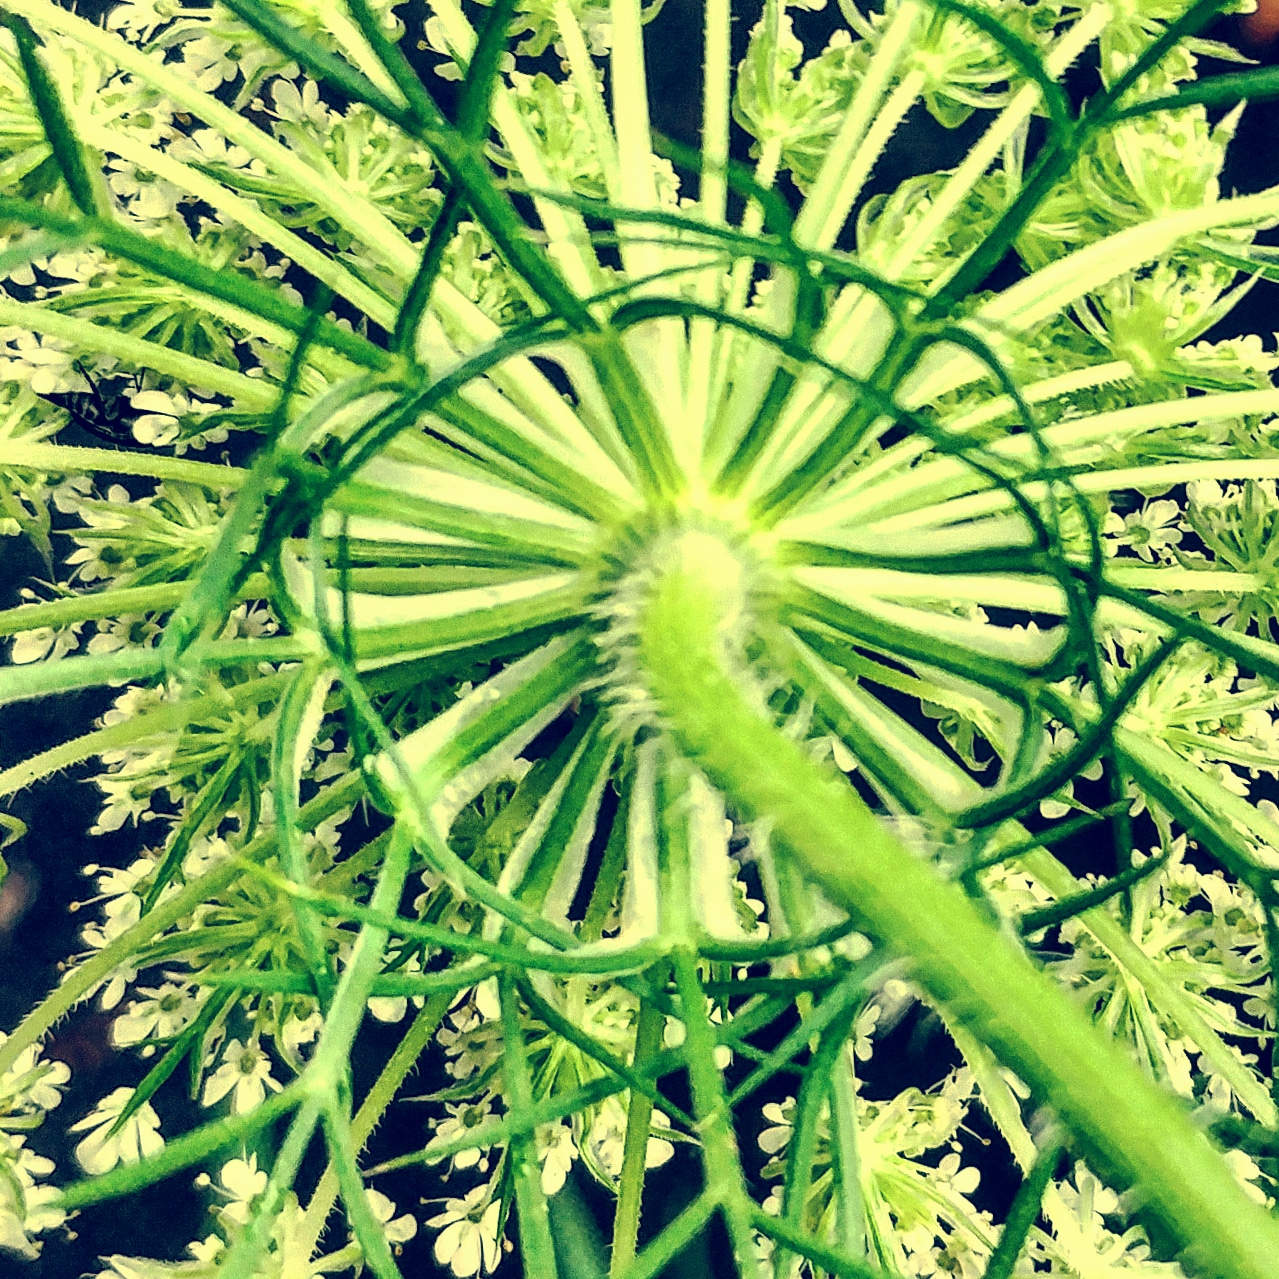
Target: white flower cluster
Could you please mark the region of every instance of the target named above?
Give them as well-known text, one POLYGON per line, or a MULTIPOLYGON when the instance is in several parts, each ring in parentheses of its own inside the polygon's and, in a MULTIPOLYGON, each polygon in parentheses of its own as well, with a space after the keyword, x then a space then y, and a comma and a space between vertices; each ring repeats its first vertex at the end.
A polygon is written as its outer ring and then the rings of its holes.
MULTIPOLYGON (((431 1121, 433 1136, 426 1150, 462 1139, 489 1119, 493 1103, 500 1097, 502 1045, 499 1011, 490 984, 486 982, 453 1008, 437 1036, 449 1056, 447 1071, 460 1082, 474 1079, 484 1086, 474 1099, 444 1102, 445 1116, 431 1121)), ((435 1242, 435 1258, 461 1279, 495 1269, 501 1254, 501 1190, 505 1152, 477 1145, 457 1150, 448 1160, 451 1173, 476 1173, 487 1178, 461 1195, 447 1198, 442 1212, 427 1220, 427 1225, 441 1231, 435 1242)), ((627 1119, 626 1104, 616 1093, 572 1116, 571 1121, 543 1124, 534 1131, 543 1193, 551 1197, 560 1191, 574 1162, 579 1161, 601 1184, 615 1191, 622 1168, 627 1119)), ((595 986, 573 981, 563 995, 575 1022, 590 1036, 623 1059, 634 1053, 636 998, 620 985, 595 986)), ((527 1028, 527 1047, 539 1099, 604 1076, 599 1062, 534 1022, 527 1028)), ((670 1129, 669 1117, 655 1109, 645 1159, 648 1169, 662 1167, 674 1154, 673 1142, 655 1133, 670 1129)))
MULTIPOLYGON (((36 1045, 25 1048, 0 1079, 0 1248, 31 1260, 39 1255, 41 1245, 37 1236, 62 1224, 66 1215, 57 1205, 58 1189, 46 1182, 54 1170, 54 1162, 30 1149, 27 1138, 61 1102, 61 1090, 70 1078, 69 1068, 61 1061, 43 1061, 36 1045)), ((0 1031, 0 1046, 9 1038, 0 1031)))
MULTIPOLYGON (((107 1268, 98 1272, 94 1279, 216 1279, 229 1244, 233 1244, 249 1220, 253 1202, 267 1188, 267 1172, 258 1168, 256 1154, 234 1158, 223 1164, 215 1184, 206 1173, 197 1178, 197 1186, 210 1190, 220 1202, 212 1209, 219 1231, 187 1245, 191 1260, 172 1262, 117 1255, 103 1258, 107 1268)), ((289 1193, 273 1224, 271 1238, 264 1256, 253 1270, 252 1279, 310 1279, 362 1268, 362 1251, 355 1240, 327 1254, 307 1246, 305 1215, 294 1194, 289 1193)), ((418 1224, 411 1214, 396 1215, 396 1204, 379 1191, 367 1190, 369 1205, 389 1244, 400 1246, 415 1236, 418 1224)))
MULTIPOLYGON (((978 1169, 963 1162, 964 1151, 957 1135, 973 1095, 973 1079, 967 1070, 951 1073, 936 1089, 926 1094, 912 1087, 883 1102, 857 1095, 857 1142, 860 1183, 866 1210, 869 1254, 878 1265, 904 1275, 930 1277, 956 1274, 979 1279, 994 1242, 989 1215, 978 1212, 970 1198, 981 1180, 978 1169)), ((821 1119, 806 1219, 819 1233, 829 1225, 835 1214, 828 1116, 821 1119)), ((769 1125, 758 1136, 759 1147, 771 1158, 762 1171, 765 1178, 783 1176, 794 1117, 794 1098, 764 1105, 763 1116, 769 1125)), ((764 1207, 772 1213, 781 1213, 781 1189, 775 1189, 764 1207)))

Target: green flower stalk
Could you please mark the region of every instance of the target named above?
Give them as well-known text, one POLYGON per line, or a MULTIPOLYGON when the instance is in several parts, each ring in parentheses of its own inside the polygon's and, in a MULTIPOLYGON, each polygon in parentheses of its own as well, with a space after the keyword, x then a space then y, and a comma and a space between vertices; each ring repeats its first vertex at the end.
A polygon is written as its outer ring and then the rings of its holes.
POLYGON ((1279 1251, 1272 1034, 1279 812, 1265 790, 1279 770, 1274 353, 1255 337, 1210 341, 1213 328, 1275 263, 1255 233, 1279 223, 1279 188, 1228 197, 1219 177, 1245 102, 1279 93, 1267 69, 1196 79, 1197 58, 1236 56, 1201 34, 1230 4, 895 0, 868 14, 843 0, 830 43, 817 50, 784 0, 768 0, 735 67, 727 0, 705 4, 699 148, 664 141, 649 119, 645 47, 664 19, 637 3, 431 3, 421 31, 373 0, 230 0, 202 8, 124 0, 99 27, 46 0, 9 0, 0 13, 0 532, 33 538, 52 581, 1 616, 0 702, 127 684, 93 730, 0 773, 5 797, 84 759, 102 760, 100 832, 149 825, 129 866, 88 868, 101 905, 60 985, 0 1042, 0 1079, 12 1094, 0 1167, 0 1246, 31 1258, 70 1214, 192 1168, 217 1200, 213 1231, 180 1262, 109 1255, 99 1278, 275 1279, 363 1268, 384 1279, 426 1250, 461 1279, 497 1268, 513 1215, 526 1275, 657 1276, 718 1216, 742 1276, 1169 1276, 1268 1279, 1279 1251), (81 1181, 24 1145, 66 1079, 37 1055, 53 1023, 92 996, 113 1015, 115 1046, 139 1054, 139 1078, 75 1120, 81 1181), (922 1002, 964 1063, 936 1090, 877 1097, 857 1073, 883 1035, 922 1002), (448 1063, 425 1139, 369 1167, 364 1146, 432 1044, 448 1063), (1003 1222, 978 1207, 963 1116, 979 1103, 1025 1179, 1003 1222), (976 139, 951 167, 880 191, 877 174, 921 112, 976 139), (669 1225, 652 1225, 645 1193, 680 1143, 696 1148, 703 1177, 669 1225), (364 1096, 350 1082, 368 1017, 407 1027, 364 1096), (420 1227, 373 1183, 410 1166, 442 1193, 420 1227), (608 1254, 595 1248, 575 1206, 579 1175, 617 1196, 608 1254), (210 1114, 189 1133, 167 1133, 152 1102, 183 1086, 210 1114), (73 447, 59 433, 98 415, 132 429, 127 447, 73 447), (1105 849, 1110 873, 1077 879, 1065 849, 1074 836, 1105 849), (328 1169, 314 1188, 298 1172, 322 1144, 328 1169))

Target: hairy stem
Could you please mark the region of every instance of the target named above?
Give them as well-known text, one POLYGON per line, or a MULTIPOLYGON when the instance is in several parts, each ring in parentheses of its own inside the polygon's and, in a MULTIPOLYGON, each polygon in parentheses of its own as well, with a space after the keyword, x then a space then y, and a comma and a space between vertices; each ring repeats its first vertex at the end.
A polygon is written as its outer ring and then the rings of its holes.
POLYGON ((742 658, 727 639, 747 604, 743 571, 731 551, 706 534, 690 534, 672 543, 643 610, 638 647, 650 689, 678 744, 749 818, 770 820, 774 841, 882 946, 911 960, 911 974, 929 999, 991 1047, 1067 1124, 1080 1150, 1104 1177, 1135 1190, 1141 1204, 1203 1273, 1223 1279, 1267 1279, 1279 1248, 1279 1224, 1245 1197, 1228 1168, 1176 1101, 1148 1080, 1121 1051, 1105 1040, 1066 993, 993 925, 957 886, 946 882, 878 820, 842 778, 818 765, 763 715, 742 658))

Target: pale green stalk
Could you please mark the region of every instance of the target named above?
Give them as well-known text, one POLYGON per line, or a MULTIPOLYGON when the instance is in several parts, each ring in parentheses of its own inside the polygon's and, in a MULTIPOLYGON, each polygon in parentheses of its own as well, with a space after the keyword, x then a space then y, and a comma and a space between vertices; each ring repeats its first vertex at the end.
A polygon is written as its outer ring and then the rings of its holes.
MULTIPOLYGON (((705 9, 704 29, 702 149, 698 211, 703 220, 715 225, 726 225, 731 89, 731 0, 710 0, 705 9)), ((708 318, 696 318, 689 326, 686 390, 682 429, 696 451, 699 463, 704 463, 705 441, 711 427, 719 328, 708 318)), ((723 269, 715 266, 696 277, 696 297, 706 306, 719 304, 725 283, 723 269)), ((690 466, 690 476, 698 472, 690 466)))
MULTIPOLYGON (((641 19, 641 0, 612 0, 611 13, 613 22, 610 73, 612 115, 621 172, 621 205, 644 210, 660 208, 656 187, 641 19)), ((627 348, 638 367, 644 370, 651 397, 670 416, 664 428, 685 476, 697 474, 696 440, 684 427, 681 410, 686 401, 684 383, 687 353, 683 325, 677 320, 664 320, 633 330, 627 335, 627 348)), ((632 245, 634 266, 627 265, 632 277, 638 279, 677 263, 678 259, 663 242, 663 228, 648 229, 657 241, 632 245)), ((638 289, 640 297, 653 290, 638 289)))
MULTIPOLYGON (((826 374, 803 373, 753 472, 753 482, 748 492, 763 491, 786 469, 785 461, 803 452, 803 442, 818 434, 822 421, 807 415, 812 402, 826 382, 826 374)), ((833 305, 828 320, 812 342, 815 353, 834 360, 848 357, 848 350, 832 345, 827 335, 847 332, 860 346, 857 360, 848 359, 852 371, 863 375, 881 355, 889 333, 882 321, 871 328, 851 324, 851 314, 864 294, 860 286, 847 286, 833 305)), ((855 166, 858 190, 924 88, 925 78, 918 70, 910 70, 889 95, 866 136, 855 166)), ((772 291, 768 297, 767 326, 783 334, 790 328, 796 298, 795 283, 790 272, 774 273, 772 291)), ((753 415, 755 404, 781 358, 775 347, 769 346, 762 353, 763 358, 751 364, 750 373, 756 388, 749 399, 744 389, 741 401, 753 415)), ((813 247, 801 240, 795 235, 802 247, 813 247)))
MULTIPOLYGON (((886 272, 894 280, 916 258, 932 246, 947 220, 952 217, 1019 130, 1025 126, 1043 96, 1039 84, 1031 82, 1022 87, 965 157, 908 236, 894 251, 886 272)), ((1044 62, 1045 72, 1054 79, 1060 79, 1103 31, 1112 17, 1110 7, 1104 3, 1096 3, 1086 10, 1052 50, 1044 62)), ((949 277, 942 275, 932 291, 940 289, 949 277)))
POLYGON ((112 356, 136 367, 150 369, 173 377, 199 390, 225 395, 235 400, 239 407, 265 412, 274 404, 277 393, 272 384, 159 344, 135 337, 110 324, 101 324, 43 306, 0 296, 0 324, 40 333, 104 355, 112 356))
POLYGON ((703 1150, 704 1181, 720 1199, 738 1273, 748 1279, 763 1279, 763 1269, 756 1255, 749 1217, 751 1202, 745 1184, 722 1077, 714 1061, 714 1031, 705 1010, 705 997, 697 975, 695 952, 687 946, 676 946, 671 957, 677 989, 680 997, 689 1053, 688 1069, 703 1150))
MULTIPOLYGON (((187 581, 177 581, 144 586, 112 588, 59 598, 51 601, 24 604, 0 612, 0 637, 47 626, 57 627, 86 620, 116 617, 129 613, 165 612, 181 600, 189 588, 187 581)), ((270 588, 264 575, 256 574, 247 579, 236 598, 241 599, 262 599, 270 588)))
MULTIPOLYGON (((526 1275, 556 1279, 557 1267, 546 1198, 542 1189, 542 1170, 537 1156, 535 1132, 529 1129, 511 1138, 508 1157, 511 1161, 518 1217, 520 1249, 526 1275)), ((510 974, 499 977, 503 1057, 503 1094, 508 1111, 515 1117, 526 1117, 533 1106, 532 1082, 515 984, 510 974)))
POLYGON ((130 475, 199 485, 214 492, 236 489, 243 482, 247 472, 240 468, 133 450, 126 451, 75 447, 43 442, 28 443, 20 439, 5 442, 4 463, 9 466, 56 474, 81 474, 93 472, 130 475))
MULTIPOLYGON (((956 496, 990 484, 962 461, 950 458, 930 460, 906 474, 886 477, 883 483, 855 491, 837 505, 829 505, 811 513, 799 512, 778 527, 786 536, 802 539, 825 527, 846 526, 896 532, 947 523, 1004 508, 1012 502, 1005 489, 992 489, 963 498, 956 496)), ((1181 398, 1130 407, 1059 423, 1039 433, 1044 446, 1063 461, 1093 460, 1082 450, 1112 440, 1117 441, 1176 426, 1219 422, 1246 416, 1269 416, 1279 412, 1279 390, 1242 391, 1181 398)), ((1005 436, 988 447, 988 454, 998 460, 1032 466, 1037 462, 1037 443, 1027 435, 1005 436)), ((1020 486, 1030 496, 1042 491, 1033 481, 1020 486)), ((1256 465, 1255 459, 1240 460, 1230 466, 1256 465)), ((1086 485, 1090 477, 1081 474, 1077 482, 1086 485)))
MULTIPOLYGON (((814 248, 829 248, 833 246, 882 148, 882 141, 871 141, 869 135, 925 7, 916 0, 907 0, 899 6, 853 96, 796 221, 795 234, 798 242, 814 248)), ((883 111, 895 125, 902 115, 900 105, 883 111)))
MULTIPOLYGON (((1104 907, 1087 910, 1078 918, 1119 965, 1150 992, 1158 992, 1156 1003, 1168 1018, 1184 1029, 1253 1113, 1264 1123, 1279 1122, 1279 1114, 1261 1082, 1205 1021, 1178 986, 1170 980, 1104 907)), ((887 749, 928 788, 929 793, 951 811, 960 811, 982 799, 982 790, 974 780, 914 730, 882 709, 868 725, 887 749)), ((943 1007, 942 1012, 967 1058, 967 1047, 976 1049, 971 1065, 988 1080, 987 1101, 1014 1151, 1034 1159, 1021 1142, 1018 1105, 990 1067, 982 1067, 990 1052, 965 1021, 943 1007)), ((1034 848, 1020 855, 1020 864, 1059 901, 1077 895, 1085 888, 1048 849, 1034 848)), ((827 689, 843 698, 851 714, 869 717, 877 703, 858 687, 831 679, 831 672, 817 659, 811 659, 810 668, 817 677, 825 675, 827 689)), ((1027 838, 1027 831, 1017 823, 1010 823, 1001 830, 1000 842, 1018 844, 1027 838)))
MULTIPOLYGON (((907 470, 920 457, 935 447, 926 437, 913 435, 886 449, 881 455, 858 466, 824 493, 815 496, 807 507, 814 515, 828 507, 838 506, 850 495, 883 481, 895 472, 907 470)), ((1030 405, 1044 404, 1078 391, 1090 389, 1125 380, 1132 376, 1132 367, 1127 361, 1115 361, 1091 366, 1021 387, 1023 400, 1030 405)), ((1017 406, 1009 396, 1001 395, 942 423, 949 433, 959 435, 1018 412, 1017 406)))
MULTIPOLYGON (((1163 257, 1183 241, 1212 230, 1266 225, 1279 215, 1279 187, 1257 193, 1209 203, 1201 207, 1169 213, 1115 233, 1049 264, 980 306, 964 324, 978 336, 997 345, 1003 335, 1023 333, 1124 274, 1163 257)), ((908 407, 925 404, 985 376, 988 371, 966 351, 946 346, 934 348, 897 390, 898 401, 908 407)))
MULTIPOLYGON (((621 1274, 634 1259, 639 1228, 653 1104, 650 1098, 637 1090, 632 1090, 629 1097, 618 1200, 614 1218, 610 1264, 610 1276, 621 1274)), ((660 1049, 665 1017, 651 1002, 641 1003, 637 1017, 634 1056, 634 1065, 639 1066, 660 1049)))

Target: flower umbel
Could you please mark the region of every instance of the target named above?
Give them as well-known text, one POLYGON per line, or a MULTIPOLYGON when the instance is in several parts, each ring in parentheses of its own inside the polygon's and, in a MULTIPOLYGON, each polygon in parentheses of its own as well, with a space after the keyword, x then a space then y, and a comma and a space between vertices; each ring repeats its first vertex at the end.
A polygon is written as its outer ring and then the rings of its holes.
POLYGON ((29 1258, 59 1215, 37 1129, 67 1079, 35 1052, 43 1034, 95 993, 136 1076, 72 1126, 91 1197, 210 1157, 211 1232, 180 1262, 108 1256, 114 1279, 302 1279, 360 1269, 387 1279, 438 1263, 462 1278, 493 1272, 517 1240, 526 1276, 561 1274, 553 1225, 584 1184, 615 1206, 609 1252, 584 1270, 658 1269, 717 1217, 737 1273, 929 1275, 1175 1273, 1270 1279, 1279 1245, 1261 1133, 1279 1126, 1270 1058, 1278 876, 1275 354, 1260 337, 1215 340, 1220 322, 1273 272, 1279 187, 1233 196, 1235 136, 1275 86, 1264 69, 1200 82, 1208 19, 1233 5, 906 0, 840 5, 821 48, 799 4, 767 0, 735 66, 731 0, 704 5, 696 151, 664 145, 652 124, 649 59, 665 48, 660 5, 517 2, 488 20, 451 0, 414 12, 382 0, 117 3, 102 26, 51 0, 7 0, 0 38, 0 534, 30 537, 44 574, 1 619, 0 704, 113 688, 93 729, 0 770, 2 796, 98 758, 94 836, 110 836, 81 955, 0 1048, 0 1240, 29 1258), (990 1167, 1017 1167, 1043 1202, 999 1222, 977 1197, 990 1167), (387 1196, 390 1175, 420 1178, 429 1238, 387 1196), (648 1208, 692 1163, 691 1193, 669 1227, 648 1208), (213 1112, 177 1144, 182 1094, 213 1112), (1049 1166, 1059 1126, 1076 1164, 1049 1166))

